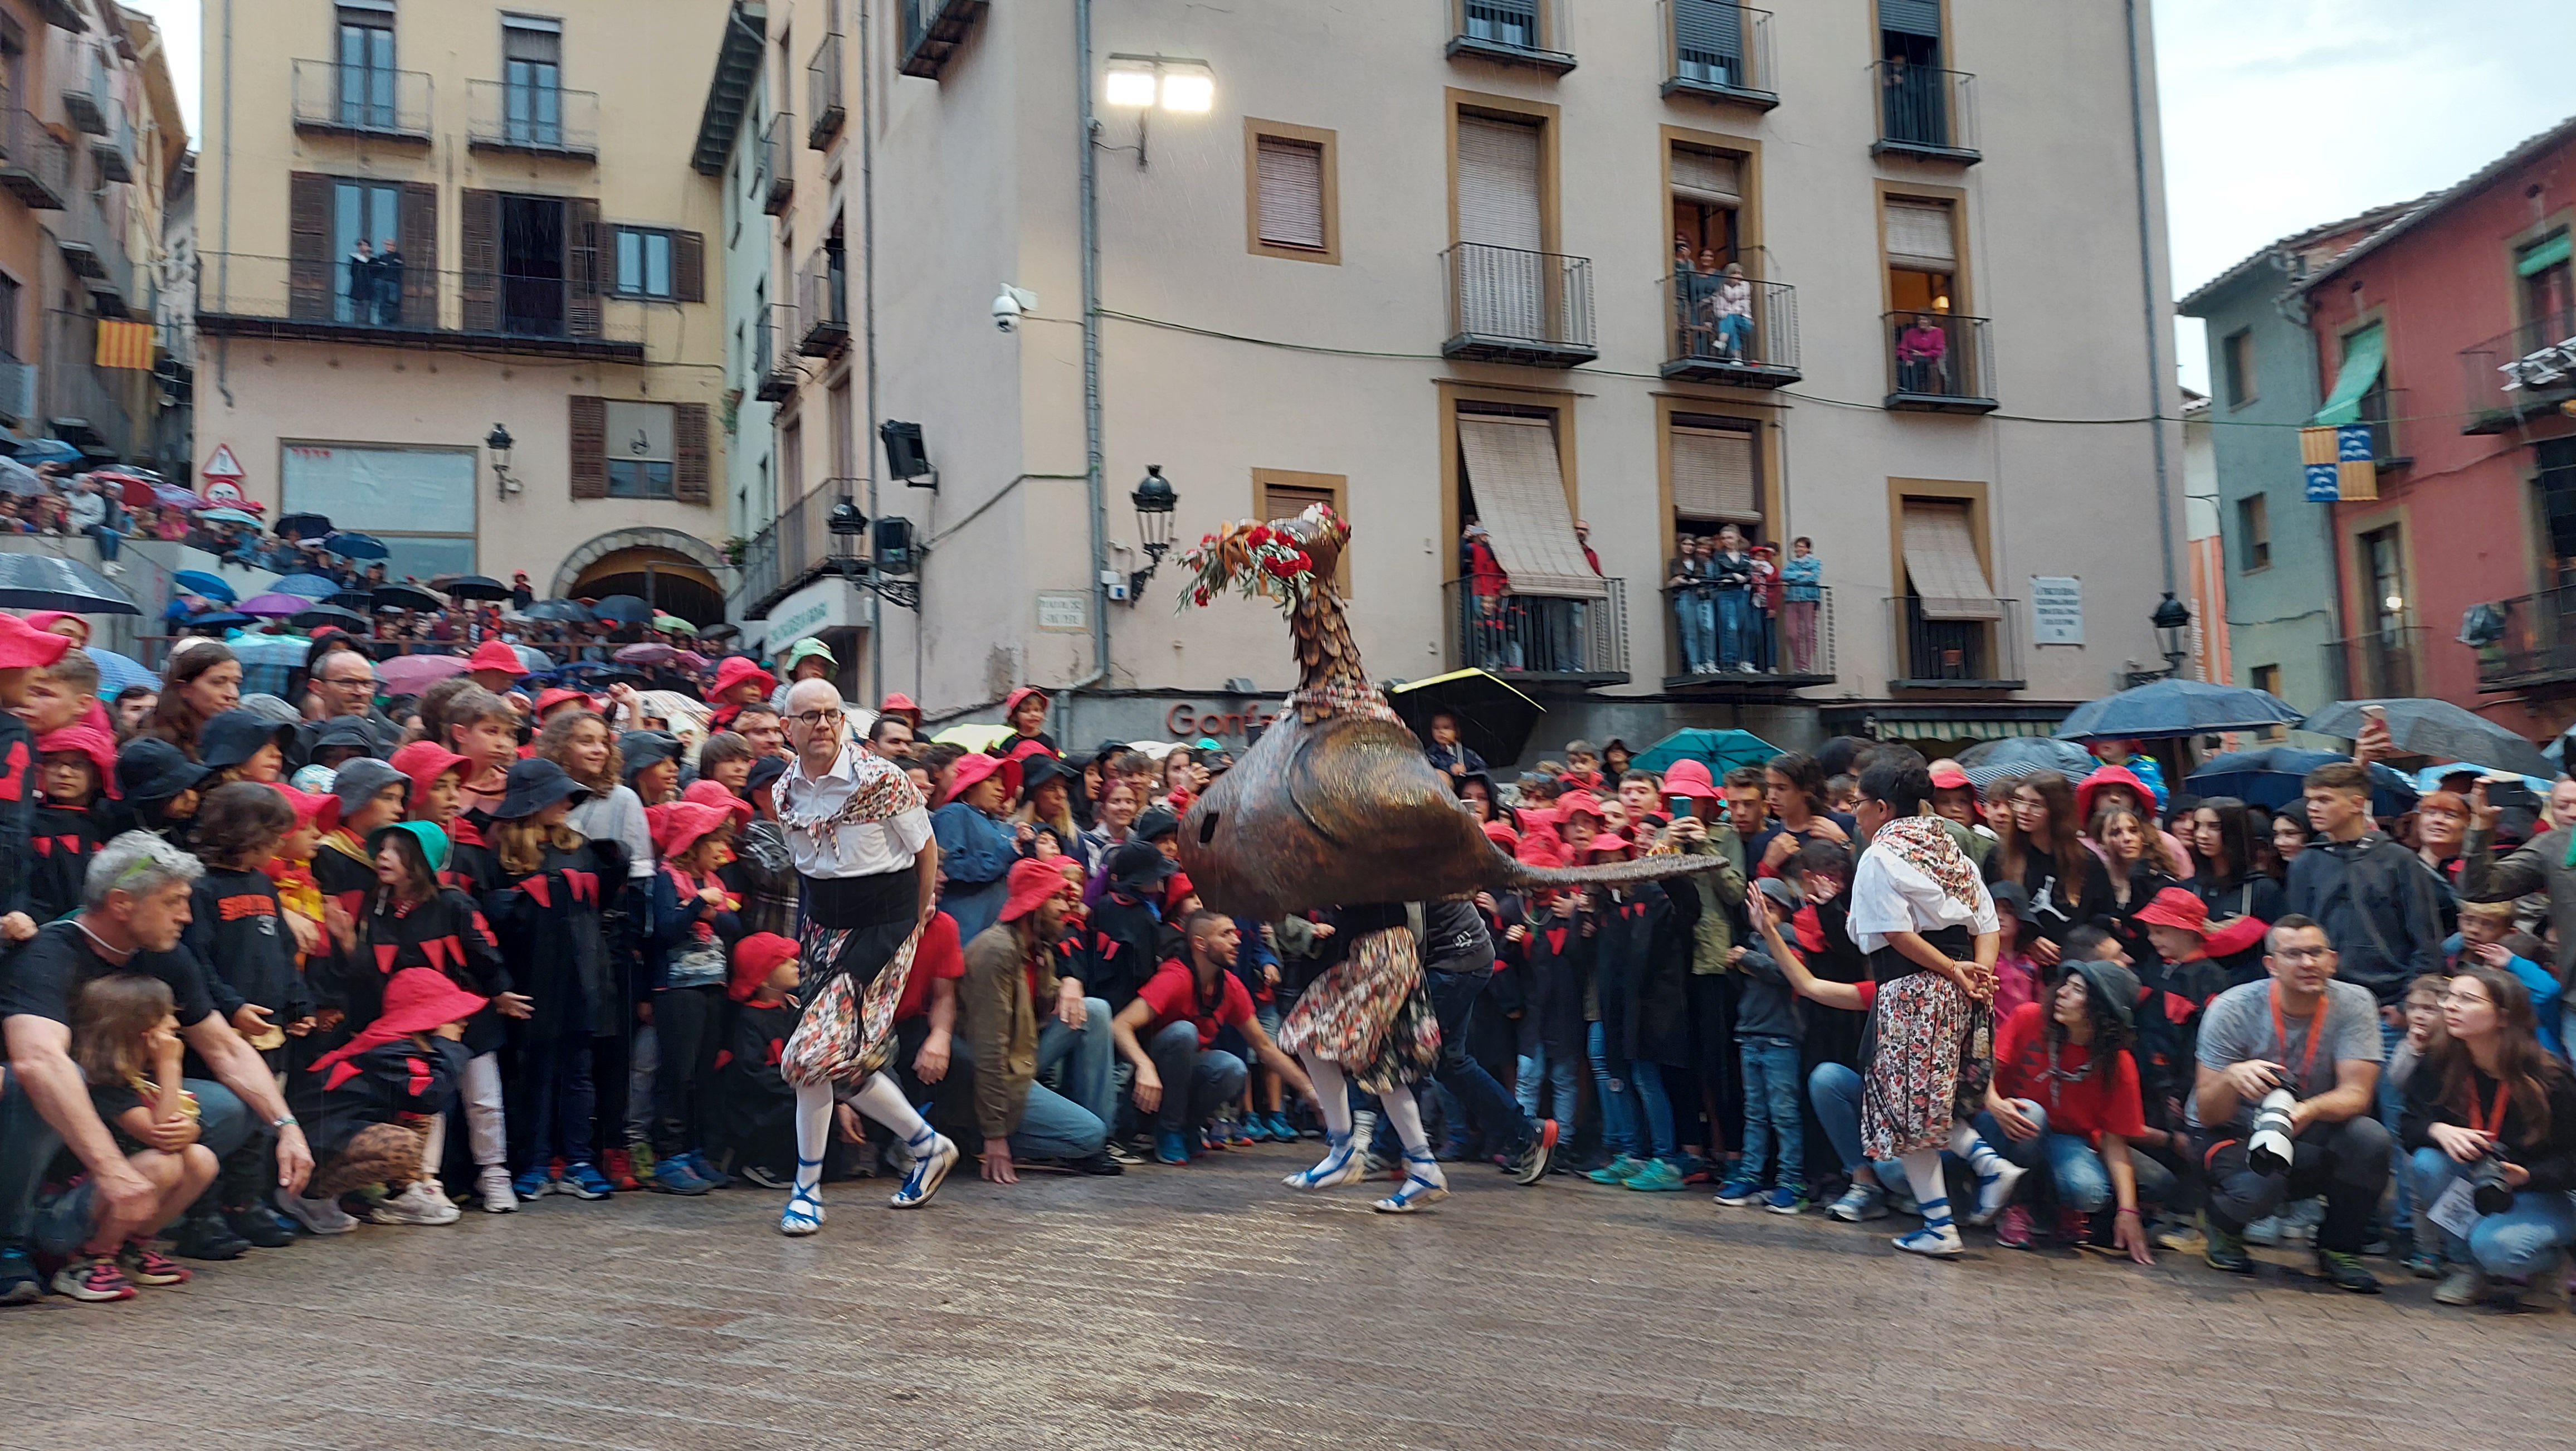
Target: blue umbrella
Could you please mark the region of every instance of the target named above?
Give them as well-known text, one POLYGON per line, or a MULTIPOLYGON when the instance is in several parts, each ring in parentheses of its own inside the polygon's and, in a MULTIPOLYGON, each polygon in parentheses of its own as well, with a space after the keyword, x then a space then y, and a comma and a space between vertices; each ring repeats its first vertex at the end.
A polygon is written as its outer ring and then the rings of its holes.
POLYGON ((21 441, 15 445, 15 457, 19 462, 32 466, 49 462, 67 464, 81 463, 85 457, 77 448, 59 439, 45 438, 21 441))
MULTIPOLYGON (((2203 797, 2228 796, 2274 810, 2300 798, 2306 773, 2327 763, 2350 760, 2345 756, 2329 751, 2276 746, 2218 755, 2209 759, 2184 779, 2184 790, 2203 797)), ((2416 785, 2391 767, 2376 763, 2370 766, 2373 815, 2394 816, 2412 808, 2420 793, 2416 785)))
POLYGON ((100 671, 99 698, 112 699, 128 687, 139 685, 157 691, 163 685, 159 677, 136 661, 122 654, 101 648, 91 647, 87 652, 100 671))
POLYGON ((2099 764, 2083 747, 2072 742, 2033 737, 2014 737, 1982 742, 1963 749, 1956 759, 1981 796, 1994 781, 2006 776, 2030 775, 2042 771, 2053 771, 2071 782, 2079 782, 2099 764))
POLYGON ((382 541, 362 533, 343 532, 331 535, 324 542, 325 551, 345 557, 373 560, 382 560, 389 556, 390 550, 382 541))
POLYGON ((238 596, 233 586, 215 574, 198 570, 180 570, 172 576, 174 585, 188 593, 229 604, 237 601, 238 596))
POLYGON ((654 614, 653 608, 640 597, 620 594, 600 599, 590 606, 593 615, 600 620, 607 620, 626 625, 639 625, 654 614))
POLYGON ((2060 740, 2171 738, 2298 723, 2301 713, 2267 691, 2246 687, 2168 678, 2087 702, 2072 711, 2053 736, 2060 740))
POLYGON ((1632 769, 1661 773, 1683 758, 1697 760, 1708 766, 1712 778, 1721 778, 1735 766, 1762 765, 1781 753, 1778 748, 1746 731, 1730 729, 1683 729, 1664 737, 1636 756, 1630 763, 1632 769))
POLYGON ((2392 744, 2400 751, 2457 761, 2487 762, 2518 774, 2547 777, 2553 764, 2531 743, 2508 728, 2443 699, 2402 697, 2380 700, 2336 702, 2299 723, 2302 730, 2349 740, 2357 739, 2364 723, 2363 707, 2381 708, 2392 744))
POLYGON ((297 573, 281 578, 270 586, 272 592, 295 595, 314 600, 326 600, 343 589, 338 582, 326 576, 310 573, 297 573))
POLYGON ((254 617, 235 611, 223 611, 192 616, 181 622, 183 628, 193 629, 219 627, 228 628, 256 623, 254 617))
POLYGON ((518 612, 526 619, 575 623, 590 623, 596 618, 590 609, 577 601, 568 599, 551 599, 533 602, 525 611, 518 612))

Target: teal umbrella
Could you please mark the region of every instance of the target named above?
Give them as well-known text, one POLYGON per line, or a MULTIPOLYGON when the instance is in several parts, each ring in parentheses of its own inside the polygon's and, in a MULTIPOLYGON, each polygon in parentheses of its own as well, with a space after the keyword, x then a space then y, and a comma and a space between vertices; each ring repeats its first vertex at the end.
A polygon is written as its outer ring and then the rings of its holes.
POLYGON ((1682 759, 1696 759, 1707 765, 1713 778, 1721 778, 1732 768, 1748 765, 1762 766, 1782 751, 1747 731, 1729 729, 1683 729, 1663 738, 1632 759, 1630 768, 1660 773, 1682 759))

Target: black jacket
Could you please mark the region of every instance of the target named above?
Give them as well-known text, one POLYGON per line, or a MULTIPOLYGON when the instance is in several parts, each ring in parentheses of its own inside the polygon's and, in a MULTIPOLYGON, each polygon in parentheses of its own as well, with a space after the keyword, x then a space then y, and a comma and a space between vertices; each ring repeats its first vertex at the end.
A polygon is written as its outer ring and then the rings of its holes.
POLYGON ((586 842, 569 853, 547 847, 536 872, 492 886, 482 899, 510 979, 532 999, 532 1016, 519 1025, 522 1048, 574 1035, 613 1036, 623 1032, 629 1019, 627 985, 612 960, 603 925, 603 903, 625 885, 622 853, 602 849, 603 843, 586 842))
POLYGON ((31 815, 25 908, 40 926, 82 906, 86 867, 103 839, 91 810, 40 805, 31 815))
POLYGON ((463 1044, 434 1036, 425 1051, 406 1037, 382 1044, 341 1062, 292 1074, 288 1087, 289 1103, 317 1154, 344 1151, 359 1132, 371 1126, 396 1122, 405 1117, 441 1114, 452 1101, 470 1054, 463 1044))
MULTIPOLYGON (((2504 1159, 2523 1167, 2531 1177, 2518 1193, 2559 1194, 2576 1188, 2576 1078, 2559 1065, 2543 1075, 2549 1118, 2548 1130, 2534 1141, 2520 1104, 2509 1099, 2501 1128, 2504 1159)), ((2437 1122, 2469 1127, 2469 1117, 2442 1097, 2444 1075, 2430 1063, 2421 1064, 2407 1081, 2400 1123, 2400 1139, 2409 1150, 2432 1146, 2428 1128, 2437 1122)), ((2481 1116, 2490 1112, 2497 1088, 2495 1080, 2470 1068, 2470 1088, 2481 1116)))
POLYGON ((2414 852, 2374 829, 2353 842, 2316 841, 2292 860, 2286 896, 2287 911, 2311 917, 2321 925, 2338 956, 2336 976, 2369 987, 2382 1006, 2401 1005, 2408 985, 2417 976, 2444 973, 2439 882, 2414 852))
POLYGON ((35 756, 33 738, 24 722, 8 711, 0 711, 0 914, 29 910, 28 884, 29 838, 35 799, 35 756))
POLYGON ((207 970, 207 982, 218 1011, 228 1018, 247 1002, 268 1008, 270 1021, 279 1027, 312 1014, 317 1004, 298 963, 298 946, 283 913, 273 881, 263 872, 211 868, 192 885, 191 920, 183 934, 183 942, 207 970))

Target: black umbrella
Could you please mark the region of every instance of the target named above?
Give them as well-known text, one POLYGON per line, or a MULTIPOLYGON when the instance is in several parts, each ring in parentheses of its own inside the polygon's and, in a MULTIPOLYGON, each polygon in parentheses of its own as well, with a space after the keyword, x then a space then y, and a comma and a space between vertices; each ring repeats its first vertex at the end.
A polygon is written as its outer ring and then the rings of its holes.
POLYGON ((385 584, 374 587, 369 596, 376 609, 391 607, 422 611, 436 611, 444 608, 445 602, 427 591, 407 584, 385 584))
POLYGON ((193 616, 180 622, 181 627, 187 629, 210 628, 227 628, 260 623, 254 617, 235 611, 226 611, 193 616))
POLYGON ((1461 742, 1496 767, 1518 761, 1544 708, 1498 676, 1480 669, 1467 669, 1393 687, 1387 691, 1389 703, 1412 730, 1428 743, 1432 716, 1443 711, 1453 716, 1459 728, 1461 742))
POLYGON ((651 605, 639 597, 620 594, 598 600, 589 607, 596 618, 630 626, 642 624, 655 613, 651 605))
POLYGON ((2050 770, 2072 781, 2079 781, 2098 764, 2086 749, 2073 742, 2045 738, 2013 737, 1977 743, 1961 751, 1956 760, 1982 795, 1990 783, 2007 775, 2026 775, 2050 770))
POLYGON ((511 588, 489 577, 477 575, 456 576, 444 585, 444 590, 452 599, 467 599, 502 600, 511 597, 511 588))
POLYGON ((333 534, 334 527, 330 519, 322 514, 306 512, 285 515, 273 527, 274 535, 286 539, 317 539, 333 534))
POLYGON ((290 617, 290 623, 299 628, 310 629, 333 625, 347 626, 363 631, 369 623, 366 616, 352 610, 328 604, 317 604, 290 617))
POLYGON ((2338 702, 2297 723, 2299 730, 2356 741, 2362 728, 2364 705, 2383 708, 2391 743, 2400 751, 2549 779, 2558 772, 2536 746, 2509 729, 2445 700, 2408 697, 2379 700, 2338 702))
POLYGON ((590 609, 577 601, 569 599, 549 599, 533 602, 526 610, 518 612, 526 619, 578 623, 591 623, 595 617, 590 609))
POLYGON ((371 595, 366 590, 352 589, 334 593, 325 598, 322 603, 363 614, 372 611, 374 603, 371 595))
POLYGON ((84 614, 142 614, 142 610, 122 589, 97 570, 72 560, 41 554, 0 554, 0 606, 20 610, 59 610, 84 614))

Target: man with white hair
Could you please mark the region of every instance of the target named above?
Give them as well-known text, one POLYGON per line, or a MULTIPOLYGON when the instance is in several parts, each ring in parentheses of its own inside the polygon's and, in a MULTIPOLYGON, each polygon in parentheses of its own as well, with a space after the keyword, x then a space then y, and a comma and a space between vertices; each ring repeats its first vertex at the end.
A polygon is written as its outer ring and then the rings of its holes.
MULTIPOLYGON (((117 973, 155 976, 170 988, 182 1037, 219 1081, 187 1080, 200 1105, 199 1141, 222 1159, 264 1124, 276 1135, 280 1185, 299 1191, 313 1168, 311 1152, 266 1063, 215 1010, 201 966, 180 942, 190 918, 191 888, 203 870, 197 859, 147 832, 127 832, 102 847, 88 864, 82 912, 44 927, 0 968, 0 1037, 5 1037, 10 1074, 0 1101, 0 1304, 28 1304, 43 1292, 28 1253, 37 1189, 58 1150, 68 1147, 92 1176, 98 1196, 117 1217, 131 1217, 160 1193, 132 1167, 93 1107, 82 1071, 71 1058, 70 1018, 82 984, 117 973)), ((178 1237, 182 1254, 194 1246, 233 1245, 226 1259, 242 1251, 210 1206, 193 1208, 178 1237)))
POLYGON ((911 1172, 889 1202, 896 1208, 914 1208, 931 1198, 959 1157, 957 1147, 922 1119, 884 1068, 896 1046, 893 1023, 921 930, 935 910, 939 853, 920 795, 900 766, 853 743, 837 686, 809 678, 793 685, 786 701, 786 734, 797 760, 775 786, 777 817, 803 882, 805 906, 800 938, 806 1010, 785 1048, 780 1070, 796 1090, 797 1171, 779 1229, 790 1236, 815 1233, 824 1217, 817 1193, 836 1089, 860 1112, 895 1131, 911 1157, 911 1172))

